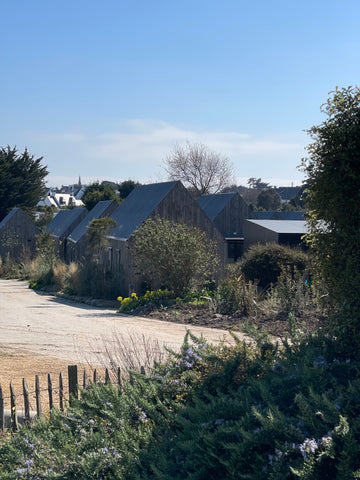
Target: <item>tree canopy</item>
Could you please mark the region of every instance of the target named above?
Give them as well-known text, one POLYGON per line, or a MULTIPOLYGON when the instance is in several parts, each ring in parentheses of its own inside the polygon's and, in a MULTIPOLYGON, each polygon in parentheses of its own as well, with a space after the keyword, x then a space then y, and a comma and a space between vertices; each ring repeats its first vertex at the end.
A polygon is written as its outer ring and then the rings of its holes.
POLYGON ((140 185, 140 183, 136 181, 129 179, 122 182, 118 185, 118 188, 120 196, 121 199, 125 199, 132 191, 136 186, 140 185))
POLYGON ((257 201, 257 207, 266 210, 279 210, 281 207, 281 197, 277 191, 273 188, 268 188, 266 189, 261 191, 258 196, 257 201))
POLYGON ((88 185, 85 189, 84 194, 82 200, 86 208, 90 211, 99 201, 108 200, 115 200, 120 204, 120 197, 116 193, 114 188, 110 185, 105 182, 100 183, 95 181, 93 184, 88 185))
POLYGON ((306 201, 309 214, 310 233, 307 238, 315 255, 317 268, 326 284, 331 297, 336 303, 341 314, 334 325, 336 336, 346 338, 349 346, 360 345, 360 298, 359 294, 360 288, 360 171, 360 88, 348 87, 331 92, 329 99, 322 107, 322 111, 327 115, 327 119, 318 126, 313 126, 308 132, 314 141, 307 148, 309 156, 302 161, 302 167, 308 178, 308 185, 306 201))
POLYGON ((148 218, 137 231, 134 236, 135 258, 138 269, 145 275, 150 283, 157 283, 157 286, 166 287, 170 290, 174 291, 176 295, 180 295, 193 287, 201 287, 204 283, 214 272, 218 262, 215 243, 210 241, 203 230, 183 224, 178 224, 160 217, 148 218))
POLYGON ((205 194, 218 193, 225 187, 231 184, 233 177, 233 168, 228 158, 211 150, 206 146, 200 143, 191 144, 188 141, 185 146, 175 146, 170 154, 164 159, 164 167, 168 175, 170 180, 179 180, 187 187, 194 191, 196 197, 205 194))
POLYGON ((45 194, 46 188, 44 180, 48 173, 47 167, 41 164, 43 157, 35 158, 25 149, 24 153, 18 153, 16 147, 12 148, 9 146, 0 148, 0 221, 15 207, 19 207, 32 216, 36 208, 37 204, 45 194))

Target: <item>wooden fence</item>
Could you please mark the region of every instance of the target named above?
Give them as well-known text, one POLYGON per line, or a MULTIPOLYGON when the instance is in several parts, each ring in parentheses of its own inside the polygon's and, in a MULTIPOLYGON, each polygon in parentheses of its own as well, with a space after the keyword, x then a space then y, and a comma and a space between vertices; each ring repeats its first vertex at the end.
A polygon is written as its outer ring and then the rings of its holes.
MULTIPOLYGON (((92 380, 88 377, 86 369, 84 369, 82 377, 82 383, 79 382, 77 365, 68 365, 68 384, 64 383, 63 373, 61 372, 58 379, 58 387, 54 389, 53 380, 50 374, 47 375, 47 387, 41 390, 39 376, 35 374, 35 391, 29 392, 28 384, 24 377, 22 382, 23 388, 22 393, 16 395, 12 380, 9 387, 10 395, 6 397, 0 383, 0 431, 10 427, 14 432, 19 428, 19 416, 22 423, 29 424, 32 418, 39 417, 43 414, 41 399, 42 393, 47 392, 49 411, 54 407, 55 395, 58 399, 58 407, 60 411, 64 411, 67 401, 71 407, 73 400, 78 398, 80 384, 84 389, 88 386, 90 382, 99 383, 98 373, 96 369, 93 371, 92 380), (36 410, 31 408, 30 399, 30 395, 35 395, 36 403, 36 410), (23 400, 24 410, 18 409, 20 397, 23 400), (6 408, 10 405, 10 409, 6 408)), ((121 369, 117 369, 116 381, 118 388, 122 389, 121 369)), ((105 383, 111 383, 109 370, 105 368, 105 383)), ((141 367, 141 373, 145 373, 144 367, 141 367)), ((130 375, 130 382, 132 380, 130 375)))

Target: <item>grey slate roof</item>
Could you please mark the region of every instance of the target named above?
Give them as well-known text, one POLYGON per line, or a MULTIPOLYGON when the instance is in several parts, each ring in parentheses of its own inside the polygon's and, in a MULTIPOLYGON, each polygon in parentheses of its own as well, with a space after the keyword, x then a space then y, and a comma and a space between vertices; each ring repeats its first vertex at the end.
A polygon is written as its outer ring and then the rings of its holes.
POLYGON ((178 183, 178 181, 171 182, 167 182, 145 185, 140 185, 135 188, 117 208, 110 217, 117 222, 117 227, 115 227, 110 236, 117 239, 128 240, 135 231, 149 216, 167 195, 178 183))
POLYGON ((0 229, 14 216, 17 212, 21 210, 20 208, 13 208, 4 218, 0 223, 0 229))
POLYGON ((300 211, 254 211, 253 213, 256 219, 263 220, 299 220, 303 220, 304 218, 304 213, 306 212, 300 211))
POLYGON ((64 238, 68 234, 75 228, 86 215, 89 212, 84 208, 74 208, 72 209, 60 210, 55 216, 49 223, 46 227, 46 231, 52 235, 60 238, 64 238))
POLYGON ((253 213, 255 218, 261 220, 267 220, 271 219, 276 212, 274 211, 258 211, 254 210, 253 213))
POLYGON ((306 221, 300 220, 245 220, 277 233, 287 233, 304 234, 308 232, 308 225, 306 221))
POLYGON ((89 223, 94 219, 101 218, 105 215, 112 205, 117 203, 113 200, 107 200, 103 201, 99 201, 95 206, 85 217, 69 236, 68 239, 74 242, 77 242, 86 234, 89 223))
POLYGON ((219 194, 215 194, 203 195, 197 200, 198 204, 211 220, 214 220, 226 206, 237 193, 231 192, 233 193, 219 194))

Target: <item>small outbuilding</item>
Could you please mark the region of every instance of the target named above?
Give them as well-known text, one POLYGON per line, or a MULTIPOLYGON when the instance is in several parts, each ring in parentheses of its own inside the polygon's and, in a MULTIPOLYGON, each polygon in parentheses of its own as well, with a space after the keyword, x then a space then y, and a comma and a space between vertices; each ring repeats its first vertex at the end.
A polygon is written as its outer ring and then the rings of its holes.
POLYGON ((178 223, 182 223, 200 228, 205 232, 209 239, 216 242, 221 263, 218 274, 222 276, 225 259, 225 243, 222 235, 215 225, 204 212, 180 181, 167 182, 137 186, 110 216, 117 224, 109 238, 110 244, 108 250, 108 268, 115 272, 122 272, 124 280, 121 292, 125 296, 134 291, 140 292, 142 280, 142 276, 136 272, 132 251, 133 243, 133 235, 146 219, 157 216, 178 223))
POLYGON ((234 262, 242 255, 244 244, 244 220, 250 218, 254 218, 252 210, 243 199, 238 192, 229 193, 204 195, 197 200, 198 204, 215 225, 222 234, 227 244, 227 262, 234 262))
POLYGON ((98 202, 95 206, 81 221, 66 239, 66 258, 67 262, 80 262, 86 257, 88 249, 88 244, 86 235, 88 227, 92 220, 110 216, 114 211, 118 205, 115 200, 106 200, 98 202))
POLYGON ((50 234, 51 237, 55 242, 57 254, 63 259, 67 258, 66 257, 66 239, 85 217, 88 213, 87 208, 75 208, 69 209, 60 210, 48 224, 46 227, 46 231, 50 234))
POLYGON ((36 249, 36 235, 40 234, 40 231, 21 208, 14 208, 0 223, 0 257, 4 260, 7 256, 17 261, 20 261, 34 256, 36 249))
POLYGON ((253 244, 276 243, 293 247, 298 247, 305 248, 302 238, 308 231, 308 225, 306 221, 302 220, 261 220, 247 219, 244 224, 245 248, 246 249, 253 244))

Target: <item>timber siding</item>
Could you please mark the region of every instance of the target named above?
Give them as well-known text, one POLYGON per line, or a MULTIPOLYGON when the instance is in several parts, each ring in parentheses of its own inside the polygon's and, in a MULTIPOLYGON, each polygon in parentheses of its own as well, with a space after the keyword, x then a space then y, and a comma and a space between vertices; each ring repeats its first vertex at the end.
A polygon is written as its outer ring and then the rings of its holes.
POLYGON ((19 208, 14 208, 0 223, 0 256, 3 260, 8 256, 16 261, 20 261, 26 258, 31 257, 35 254, 36 246, 36 235, 40 234, 40 230, 36 227, 26 214, 19 208))
POLYGON ((178 223, 182 223, 200 228, 205 232, 209 239, 217 243, 220 262, 218 277, 222 276, 224 271, 225 257, 226 252, 224 238, 214 224, 204 212, 183 185, 179 182, 166 182, 158 184, 137 186, 111 216, 116 221, 118 225, 113 231, 109 239, 110 243, 108 250, 108 267, 113 271, 122 271, 124 278, 123 288, 121 295, 126 296, 133 291, 140 292, 143 278, 136 270, 133 254, 133 235, 145 220, 157 216, 178 223))
POLYGON ((87 229, 92 220, 102 218, 110 215, 117 208, 117 202, 113 200, 109 200, 105 201, 100 201, 83 219, 67 238, 66 243, 66 261, 69 263, 73 261, 78 262, 83 261, 88 255, 87 229))
POLYGON ((56 251, 60 258, 66 259, 66 239, 71 233, 80 223, 84 219, 88 212, 86 208, 74 208, 70 209, 60 210, 55 216, 49 223, 46 227, 46 231, 50 234, 52 239, 55 241, 55 245, 56 251))
POLYGON ((203 195, 198 200, 198 204, 212 221, 217 228, 222 234, 227 244, 227 261, 230 262, 236 261, 243 253, 244 238, 244 223, 246 219, 253 218, 253 212, 237 191, 233 193, 221 194, 203 195))

